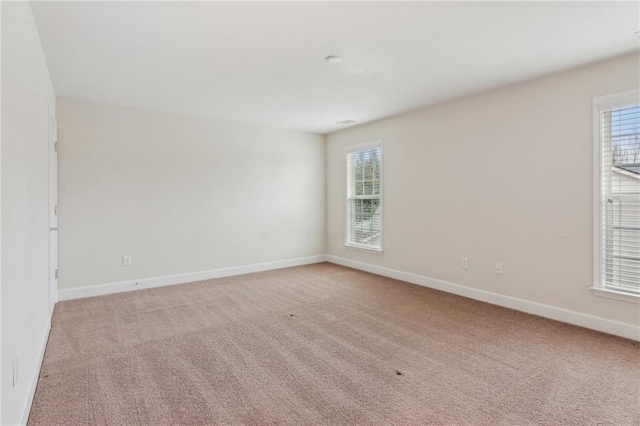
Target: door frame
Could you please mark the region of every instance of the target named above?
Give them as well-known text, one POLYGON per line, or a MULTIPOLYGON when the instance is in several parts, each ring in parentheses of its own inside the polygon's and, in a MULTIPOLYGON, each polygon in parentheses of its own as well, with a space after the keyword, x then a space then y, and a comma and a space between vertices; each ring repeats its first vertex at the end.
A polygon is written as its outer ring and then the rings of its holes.
POLYGON ((51 107, 49 107, 48 121, 49 127, 48 149, 49 151, 49 247, 49 295, 50 313, 51 315, 58 300, 58 220, 57 177, 58 179, 57 166, 58 162, 57 147, 57 123, 51 107))

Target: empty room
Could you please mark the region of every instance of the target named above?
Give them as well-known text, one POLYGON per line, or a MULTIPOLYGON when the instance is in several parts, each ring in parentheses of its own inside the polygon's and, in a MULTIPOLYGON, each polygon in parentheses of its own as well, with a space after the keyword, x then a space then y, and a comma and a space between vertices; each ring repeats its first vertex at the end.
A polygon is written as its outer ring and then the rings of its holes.
POLYGON ((1 114, 0 134, 0 424, 9 426, 152 425, 640 425, 640 5, 637 1, 495 2, 432 2, 2 1, 0 7, 1 114))

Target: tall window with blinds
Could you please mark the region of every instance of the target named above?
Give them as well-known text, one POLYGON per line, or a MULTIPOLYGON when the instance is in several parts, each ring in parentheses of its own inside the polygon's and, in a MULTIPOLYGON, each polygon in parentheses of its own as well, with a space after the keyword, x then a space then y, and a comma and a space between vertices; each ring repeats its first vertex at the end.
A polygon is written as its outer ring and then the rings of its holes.
POLYGON ((597 187, 599 194, 596 219, 598 249, 596 255, 596 288, 631 295, 640 296, 640 105, 637 91, 621 94, 596 98, 594 102, 594 118, 596 122, 596 152, 599 156, 597 187))
POLYGON ((352 247, 382 252, 382 149, 381 142, 375 142, 348 147, 346 151, 346 173, 347 181, 346 214, 345 245, 352 247))

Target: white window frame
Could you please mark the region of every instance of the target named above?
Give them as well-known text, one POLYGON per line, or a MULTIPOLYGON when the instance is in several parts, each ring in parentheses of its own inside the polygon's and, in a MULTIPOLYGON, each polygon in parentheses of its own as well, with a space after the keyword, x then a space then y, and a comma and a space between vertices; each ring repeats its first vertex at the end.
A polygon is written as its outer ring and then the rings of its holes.
POLYGON ((344 247, 350 249, 375 254, 382 254, 384 241, 384 167, 383 140, 376 140, 345 147, 343 155, 344 189, 343 200, 344 204, 343 213, 344 224, 343 228, 344 236, 344 247), (348 215, 349 179, 347 168, 347 158, 349 153, 368 149, 379 148, 380 152, 380 232, 380 248, 378 249, 362 246, 355 244, 349 243, 349 219, 348 215))
POLYGON ((593 282, 592 291, 594 295, 640 304, 640 295, 623 292, 605 288, 602 278, 602 259, 603 255, 602 232, 601 179, 602 164, 601 151, 601 110, 627 106, 640 103, 640 90, 631 90, 623 92, 593 98, 593 282))

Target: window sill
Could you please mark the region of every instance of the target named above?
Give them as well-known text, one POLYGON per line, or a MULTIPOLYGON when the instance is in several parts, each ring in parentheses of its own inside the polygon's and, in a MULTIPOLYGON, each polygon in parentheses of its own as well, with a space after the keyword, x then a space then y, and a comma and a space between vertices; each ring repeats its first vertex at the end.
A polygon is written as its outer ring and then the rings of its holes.
POLYGON ((640 295, 637 295, 618 291, 600 288, 592 287, 591 289, 594 295, 633 303, 640 304, 640 295))
POLYGON ((383 253, 382 249, 378 250, 354 245, 346 244, 344 244, 344 247, 351 250, 360 251, 368 253, 382 255, 383 253))

